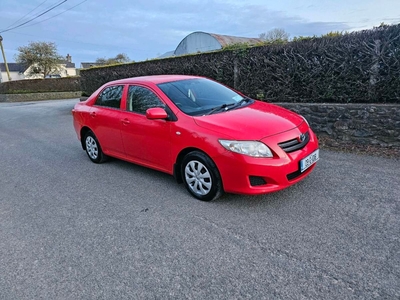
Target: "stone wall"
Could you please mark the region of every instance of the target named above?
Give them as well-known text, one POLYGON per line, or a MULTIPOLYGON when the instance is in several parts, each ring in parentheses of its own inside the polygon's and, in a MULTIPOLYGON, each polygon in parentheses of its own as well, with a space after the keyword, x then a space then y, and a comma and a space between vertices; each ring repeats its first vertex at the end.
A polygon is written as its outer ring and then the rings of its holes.
MULTIPOLYGON (((304 116, 309 121, 310 125, 319 138, 324 138, 334 147, 350 144, 365 146, 376 146, 380 147, 400 149, 400 104, 342 104, 278 103, 274 103, 304 116)), ((58 92, 56 93, 9 94, 0 94, 0 102, 11 102, 43 100, 77 98, 81 98, 81 92, 58 92)))
POLYGON ((35 93, 13 94, 0 94, 0 102, 20 102, 27 101, 48 100, 65 99, 76 98, 80 98, 81 96, 81 92, 79 91, 75 91, 73 92, 53 92, 35 93))
POLYGON ((320 137, 328 137, 332 142, 332 146, 339 146, 343 144, 374 145, 382 147, 395 148, 400 149, 400 105, 392 104, 311 104, 285 103, 275 103, 280 105, 304 116, 309 121, 310 125, 316 134, 320 137))

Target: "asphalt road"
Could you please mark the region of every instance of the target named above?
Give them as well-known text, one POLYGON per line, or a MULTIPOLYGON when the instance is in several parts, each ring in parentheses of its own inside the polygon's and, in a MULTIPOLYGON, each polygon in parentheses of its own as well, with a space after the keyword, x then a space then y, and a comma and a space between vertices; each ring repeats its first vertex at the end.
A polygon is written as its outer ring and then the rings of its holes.
POLYGON ((208 203, 195 200, 171 176, 114 159, 102 165, 91 164, 76 138, 70 112, 77 99, 26 103, 0 103, 0 299, 400 299, 400 160, 323 151, 317 167, 307 179, 284 191, 261 196, 226 195, 217 201, 208 203))

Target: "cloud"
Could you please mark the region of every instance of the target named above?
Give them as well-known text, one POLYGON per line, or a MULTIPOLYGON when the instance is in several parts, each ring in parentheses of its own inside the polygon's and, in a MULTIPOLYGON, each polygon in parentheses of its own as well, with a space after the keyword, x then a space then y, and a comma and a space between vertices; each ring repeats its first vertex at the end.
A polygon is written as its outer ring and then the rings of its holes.
MULTIPOLYGON (((272 4, 262 0, 236 1, 187 0, 183 1, 116 0, 112 1, 87 1, 73 9, 42 23, 4 34, 6 47, 15 52, 18 46, 25 45, 30 41, 52 41, 57 44, 60 52, 70 53, 76 61, 93 61, 99 57, 112 57, 119 53, 125 53, 132 59, 137 61, 155 57, 159 54, 170 50, 174 50, 184 37, 194 31, 201 31, 234 36, 255 37, 274 28, 284 28, 292 37, 320 35, 332 31, 348 31, 368 23, 371 18, 368 14, 357 20, 353 15, 358 11, 363 11, 362 7, 352 5, 349 19, 338 18, 334 16, 330 18, 326 17, 321 21, 321 11, 327 14, 330 12, 323 9, 322 4, 306 1, 291 7, 288 3, 293 3, 283 0, 272 4)), ((19 0, 18 3, 12 0, 1 0, 3 16, 0 20, 0 29, 6 27, 44 1, 38 0, 19 0)), ((51 17, 83 1, 81 0, 70 0, 46 16, 51 17)), ((400 19, 386 14, 382 21, 392 23, 400 19)), ((344 10, 346 5, 342 3, 344 10)))

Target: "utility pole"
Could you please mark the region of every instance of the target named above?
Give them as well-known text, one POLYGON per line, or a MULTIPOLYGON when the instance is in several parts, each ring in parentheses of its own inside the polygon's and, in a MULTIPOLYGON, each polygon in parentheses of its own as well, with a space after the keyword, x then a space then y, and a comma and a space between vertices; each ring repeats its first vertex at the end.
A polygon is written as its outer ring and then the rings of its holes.
POLYGON ((8 67, 8 65, 6 59, 4 50, 2 42, 3 39, 1 35, 0 36, 0 45, 4 61, 6 70, 8 77, 9 81, 11 81, 12 80, 10 74, 8 67))

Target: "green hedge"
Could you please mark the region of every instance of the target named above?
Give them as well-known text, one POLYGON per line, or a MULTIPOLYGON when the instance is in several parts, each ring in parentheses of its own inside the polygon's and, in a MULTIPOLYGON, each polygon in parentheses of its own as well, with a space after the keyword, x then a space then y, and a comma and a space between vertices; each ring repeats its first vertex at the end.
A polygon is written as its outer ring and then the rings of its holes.
POLYGON ((232 50, 228 50, 127 64, 81 70, 81 79, 82 91, 89 94, 108 81, 130 77, 158 74, 189 74, 209 77, 235 88, 252 97, 277 102, 384 103, 399 103, 400 95, 400 24, 391 26, 383 26, 376 28, 332 37, 310 38, 299 40, 282 45, 270 45, 254 47, 242 47, 232 50))
POLYGON ((66 77, 64 78, 59 78, 37 79, 28 79, 12 81, 5 82, 0 84, 0 94, 23 94, 27 93, 50 92, 72 92, 81 90, 80 79, 79 77, 66 77))

